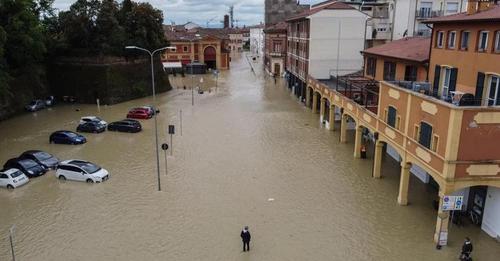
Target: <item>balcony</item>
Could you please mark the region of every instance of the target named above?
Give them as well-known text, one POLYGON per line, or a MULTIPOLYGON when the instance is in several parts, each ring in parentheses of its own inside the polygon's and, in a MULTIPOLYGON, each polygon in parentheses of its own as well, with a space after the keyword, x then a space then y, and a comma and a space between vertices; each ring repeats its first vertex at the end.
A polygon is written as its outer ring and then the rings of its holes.
POLYGON ((465 93, 458 91, 451 91, 447 96, 440 95, 434 90, 429 82, 402 81, 387 81, 394 85, 411 91, 417 93, 424 95, 430 98, 438 100, 456 106, 464 107, 465 106, 480 106, 482 101, 479 99, 475 99, 473 95, 469 93, 465 93))
POLYGON ((440 10, 436 11, 434 11, 429 8, 421 8, 421 9, 416 11, 416 18, 419 19, 427 19, 444 15, 444 11, 440 10))
POLYGON ((284 52, 275 52, 273 51, 269 53, 270 56, 275 57, 285 57, 286 55, 286 53, 284 52))

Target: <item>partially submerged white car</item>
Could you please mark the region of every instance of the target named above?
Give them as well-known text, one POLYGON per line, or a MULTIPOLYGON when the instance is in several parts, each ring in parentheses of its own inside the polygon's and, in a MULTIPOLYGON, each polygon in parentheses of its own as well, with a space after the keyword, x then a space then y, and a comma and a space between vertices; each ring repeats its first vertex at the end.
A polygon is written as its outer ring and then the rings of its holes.
POLYGON ((27 183, 28 183, 29 179, 26 175, 19 170, 14 168, 10 168, 12 169, 4 170, 0 171, 0 187, 5 187, 11 189, 19 187, 27 183))
POLYGON ((93 121, 94 122, 98 122, 106 127, 107 126, 107 122, 96 116, 86 116, 81 118, 79 124, 85 124, 85 123, 93 121))
POLYGON ((58 166, 55 174, 58 179, 63 180, 68 180, 81 181, 89 183, 100 183, 105 181, 109 179, 109 172, 97 165, 87 161, 79 160, 65 160, 67 161, 60 162, 58 166))

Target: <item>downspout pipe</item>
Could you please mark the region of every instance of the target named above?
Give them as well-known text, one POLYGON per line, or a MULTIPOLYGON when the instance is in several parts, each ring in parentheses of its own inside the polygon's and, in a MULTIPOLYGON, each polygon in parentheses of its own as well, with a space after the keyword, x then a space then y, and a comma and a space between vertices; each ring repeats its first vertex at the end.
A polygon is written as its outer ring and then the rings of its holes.
POLYGON ((434 32, 433 27, 432 27, 427 24, 425 24, 427 27, 431 29, 431 37, 430 41, 429 56, 429 61, 427 67, 426 81, 429 82, 429 74, 431 69, 430 66, 431 56, 432 50, 434 39, 434 32))

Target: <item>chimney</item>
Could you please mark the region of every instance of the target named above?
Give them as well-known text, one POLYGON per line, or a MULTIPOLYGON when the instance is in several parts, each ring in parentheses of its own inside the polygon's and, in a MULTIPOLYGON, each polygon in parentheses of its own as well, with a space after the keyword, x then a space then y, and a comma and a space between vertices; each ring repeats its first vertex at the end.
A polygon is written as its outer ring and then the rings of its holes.
POLYGON ((229 28, 229 15, 225 14, 227 15, 224 15, 224 28, 229 28))
POLYGON ((497 4, 498 0, 468 0, 467 9, 467 14, 470 15, 483 11, 485 11, 493 7, 497 4))

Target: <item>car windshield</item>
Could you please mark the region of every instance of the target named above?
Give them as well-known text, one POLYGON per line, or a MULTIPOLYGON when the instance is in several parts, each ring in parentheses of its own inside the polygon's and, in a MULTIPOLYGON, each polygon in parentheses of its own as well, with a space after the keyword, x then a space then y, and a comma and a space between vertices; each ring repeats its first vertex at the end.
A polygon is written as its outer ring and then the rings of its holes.
POLYGON ((90 163, 84 163, 82 164, 78 164, 83 170, 90 174, 97 172, 102 169, 100 167, 94 164, 90 163))
POLYGON ((28 169, 35 167, 38 165, 35 161, 29 160, 22 160, 18 162, 20 163, 19 164, 25 168, 28 169))
POLYGON ((74 133, 70 132, 65 132, 65 134, 69 137, 74 138, 78 137, 78 135, 74 133))
POLYGON ((46 160, 52 158, 52 155, 49 154, 45 152, 36 152, 38 153, 34 153, 34 156, 39 160, 46 160))
POLYGON ((34 106, 32 105, 36 105, 37 101, 32 101, 29 105, 34 106))
POLYGON ((21 171, 17 171, 9 175, 13 178, 15 178, 23 174, 22 173, 21 171))

